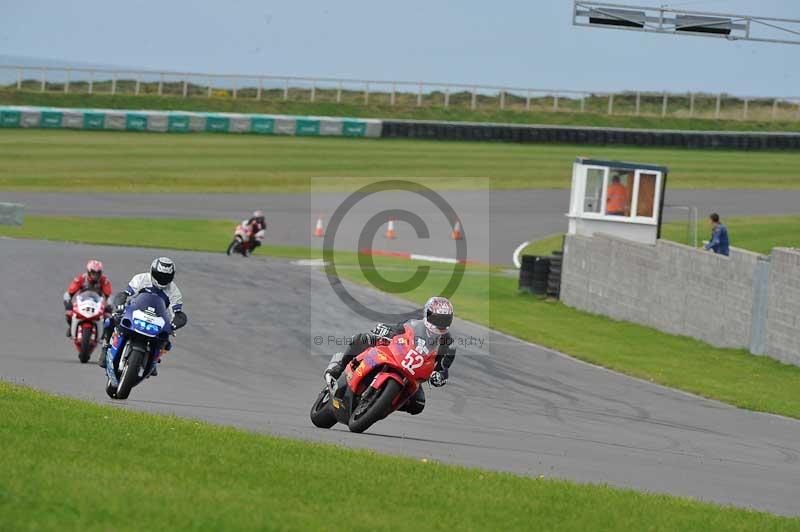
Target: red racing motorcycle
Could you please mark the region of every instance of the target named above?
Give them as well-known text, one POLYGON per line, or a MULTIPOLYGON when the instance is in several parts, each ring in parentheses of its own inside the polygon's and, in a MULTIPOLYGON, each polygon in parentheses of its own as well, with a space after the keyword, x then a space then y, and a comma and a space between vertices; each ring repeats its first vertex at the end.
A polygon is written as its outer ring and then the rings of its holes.
POLYGON ((71 312, 71 336, 81 364, 88 362, 102 335, 103 323, 106 307, 105 298, 93 290, 84 290, 76 294, 73 299, 73 306, 71 312))
POLYGON ((245 257, 249 255, 255 247, 255 243, 263 241, 265 234, 265 230, 261 230, 252 235, 246 225, 246 221, 237 225, 234 234, 234 238, 226 250, 226 255, 239 254, 245 257))
POLYGON ((326 386, 319 394, 311 409, 310 415, 313 425, 322 428, 332 428, 337 422, 347 425, 352 432, 361 433, 402 406, 414 395, 421 384, 429 379, 436 366, 436 350, 428 351, 423 338, 418 342, 412 328, 406 324, 404 334, 395 336, 388 344, 370 347, 356 357, 347 366, 338 380, 326 375, 326 386))

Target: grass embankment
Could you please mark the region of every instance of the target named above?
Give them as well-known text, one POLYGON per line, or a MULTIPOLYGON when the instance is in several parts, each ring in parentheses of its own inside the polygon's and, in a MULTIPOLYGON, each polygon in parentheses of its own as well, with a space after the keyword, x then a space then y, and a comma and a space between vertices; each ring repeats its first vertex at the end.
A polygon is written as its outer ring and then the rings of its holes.
MULTIPOLYGON (((417 140, 272 137, 245 135, 127 133, 117 132, 25 130, 0 130, 0 189, 42 191, 173 192, 265 192, 280 193, 309 191, 311 177, 331 177, 330 189, 346 190, 347 186, 363 182, 345 179, 369 177, 411 178, 439 188, 470 188, 487 186, 484 180, 470 182, 469 178, 489 178, 493 188, 569 188, 571 180, 571 167, 576 155, 662 164, 670 167, 669 186, 673 188, 799 188, 800 152, 731 151, 551 145, 417 140)), ((315 179, 315 190, 325 185, 315 179)))
MULTIPOLYGON (((770 358, 752 356, 744 350, 720 349, 687 337, 666 334, 647 327, 594 315, 518 292, 516 279, 484 267, 470 267, 453 299, 461 317, 518 337, 624 373, 753 410, 776 413, 800 419, 800 396, 795 392, 800 378, 800 367, 782 364, 770 358)), ((25 228, 0 227, 0 235, 70 241, 78 234, 83 242, 99 244, 119 244, 223 252, 229 240, 233 222, 217 221, 112 219, 94 219, 27 217, 25 228), (113 232, 98 229, 114 226, 113 232), (86 228, 75 232, 77 226, 86 228)), ((728 220, 735 244, 761 251, 765 241, 787 246, 798 240, 790 228, 800 226, 800 217, 761 217, 728 220)), ((399 296, 421 304, 433 293, 440 293, 450 278, 450 267, 430 264, 431 269, 423 285, 399 296)), ((380 256, 375 262, 381 275, 391 283, 408 279, 419 265, 380 256)), ((358 266, 356 253, 337 252, 338 273, 342 277, 364 284, 370 284, 358 266)), ((296 257, 319 257, 319 252, 306 249, 263 246, 258 253, 296 257)), ((538 244, 538 254, 546 254, 560 247, 560 235, 538 244)), ((674 224, 669 227, 682 236, 680 225, 674 224)), ((389 286, 378 282, 377 288, 389 286)))
POLYGON ((0 381, 0 472, 0 528, 11 530, 255 530, 329 530, 344 522, 349 530, 410 530, 433 529, 466 530, 603 530, 800 530, 800 520, 625 490, 482 471, 272 437, 176 418, 135 412, 52 396, 0 381), (390 501, 400 496, 403 503, 386 512, 377 503, 382 496, 390 501), (355 486, 370 486, 365 497, 352 493, 355 486))
MULTIPOLYGON (((635 104, 633 95, 615 98, 616 115, 607 115, 607 97, 594 97, 586 100, 586 112, 579 112, 579 101, 562 98, 560 102, 561 111, 553 113, 553 98, 533 98, 531 110, 524 110, 524 99, 507 98, 507 110, 500 110, 498 97, 479 97, 477 110, 470 110, 470 95, 451 95, 451 106, 445 109, 441 93, 437 98, 425 97, 421 107, 416 106, 416 95, 398 99, 395 106, 389 105, 388 94, 372 94, 369 104, 364 104, 362 91, 343 91, 342 103, 335 103, 335 94, 317 90, 317 102, 310 102, 309 91, 292 91, 289 101, 282 101, 282 91, 266 92, 263 101, 255 100, 255 91, 234 100, 230 97, 206 97, 205 91, 195 97, 119 94, 86 94, 40 93, 38 82, 34 91, 19 91, 0 90, 0 105, 26 105, 87 108, 173 110, 378 118, 505 123, 546 124, 578 126, 688 130, 743 131, 800 131, 800 121, 796 120, 796 107, 781 106, 776 120, 771 120, 772 102, 767 100, 760 107, 756 101, 749 104, 749 115, 761 120, 741 120, 743 102, 725 102, 736 106, 722 109, 721 119, 713 119, 715 101, 695 101, 695 118, 688 118, 689 98, 671 99, 671 108, 677 112, 661 117, 661 97, 653 102, 643 99, 641 108, 643 116, 634 116, 635 104)), ((103 92, 103 88, 96 83, 94 91, 103 92)), ((74 83, 70 89, 77 90, 74 83)))

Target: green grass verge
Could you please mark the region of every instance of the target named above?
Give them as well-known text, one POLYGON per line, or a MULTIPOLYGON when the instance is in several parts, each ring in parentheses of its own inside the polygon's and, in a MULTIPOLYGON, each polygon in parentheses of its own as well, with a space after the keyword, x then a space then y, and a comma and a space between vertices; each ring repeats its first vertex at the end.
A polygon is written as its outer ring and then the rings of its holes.
MULTIPOLYGON (((713 108, 704 109, 707 118, 690 118, 678 116, 661 117, 660 98, 658 104, 643 111, 657 116, 633 116, 633 101, 615 98, 616 107, 629 115, 608 115, 606 98, 597 98, 587 103, 587 113, 571 111, 552 112, 552 98, 545 102, 534 102, 534 110, 524 111, 524 101, 517 102, 516 109, 500 110, 497 100, 470 111, 468 101, 448 108, 428 103, 422 107, 417 107, 415 100, 400 102, 395 106, 388 105, 388 101, 373 96, 371 105, 363 105, 363 93, 344 93, 343 103, 314 102, 294 100, 282 101, 282 95, 274 94, 270 99, 258 102, 252 94, 249 99, 191 97, 186 99, 174 96, 140 95, 66 94, 0 90, 0 105, 26 105, 88 108, 173 110, 327 116, 506 123, 545 124, 602 127, 644 128, 651 129, 755 131, 800 131, 800 121, 794 120, 796 109, 781 112, 782 120, 770 121, 771 101, 761 114, 752 101, 750 104, 750 116, 763 115, 766 119, 745 121, 732 119, 722 120, 713 119, 713 108)), ((568 107, 567 100, 562 100, 562 109, 568 107)))
MULTIPOLYGON (((453 299, 461 317, 512 335, 624 373, 752 410, 770 412, 800 419, 800 396, 796 392, 796 384, 800 379, 800 367, 782 364, 770 358, 752 356, 744 350, 720 349, 687 337, 666 334, 653 329, 584 312, 518 292, 516 278, 505 275, 498 268, 470 267, 453 299)), ((84 243, 115 244, 222 252, 229 241, 234 222, 192 220, 96 219, 28 217, 24 227, 0 227, 0 236, 70 240, 78 233, 84 243)), ((738 227, 759 228, 750 241, 757 251, 766 241, 786 245, 781 233, 794 237, 789 228, 800 223, 800 217, 730 219, 733 238, 738 238, 733 230, 738 227)), ((421 305, 431 294, 441 292, 450 277, 450 266, 431 265, 425 283, 401 296, 421 305)), ((390 283, 406 280, 418 265, 395 259, 379 257, 374 261, 381 275, 390 283)), ((336 252, 338 275, 359 283, 371 285, 358 265, 357 253, 336 252)), ((294 257, 319 257, 319 252, 301 248, 263 246, 258 253, 294 257)), ((542 255, 560 247, 558 235, 538 244, 542 255)), ((378 282, 375 287, 392 291, 387 283, 378 282)), ((739 245, 748 244, 740 238, 739 245)))
POLYGON ((166 416, 158 416, 52 396, 0 381, 0 472, 0 512, 3 530, 329 530, 344 522, 347 530, 530 530, 532 525, 541 530, 800 530, 800 520, 669 497, 547 479, 522 477, 272 437, 166 416), (356 486, 370 486, 366 496, 351 495, 356 486), (380 505, 388 503, 394 510, 384 512, 380 505))
MULTIPOLYGON (((364 181, 346 178, 381 177, 411 178, 438 188, 483 188, 487 182, 475 178, 489 178, 492 187, 500 189, 533 188, 569 188, 572 164, 577 155, 662 164, 670 167, 669 186, 673 188, 799 188, 800 152, 728 151, 471 142, 381 139, 311 138, 208 134, 175 134, 36 130, 0 130, 0 189, 42 191, 175 192, 309 192, 311 177, 330 177, 328 188, 341 190, 364 181)), ((327 187, 324 181, 314 180, 314 190, 327 187)))

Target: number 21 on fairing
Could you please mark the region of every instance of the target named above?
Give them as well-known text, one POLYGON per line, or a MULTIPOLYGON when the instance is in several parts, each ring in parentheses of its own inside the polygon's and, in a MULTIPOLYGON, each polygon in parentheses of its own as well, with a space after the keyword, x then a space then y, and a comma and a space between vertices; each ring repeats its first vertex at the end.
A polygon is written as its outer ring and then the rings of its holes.
POLYGON ((419 354, 418 352, 410 348, 404 359, 401 363, 401 366, 411 373, 412 375, 416 374, 414 370, 418 368, 423 365, 424 361, 424 357, 419 354))

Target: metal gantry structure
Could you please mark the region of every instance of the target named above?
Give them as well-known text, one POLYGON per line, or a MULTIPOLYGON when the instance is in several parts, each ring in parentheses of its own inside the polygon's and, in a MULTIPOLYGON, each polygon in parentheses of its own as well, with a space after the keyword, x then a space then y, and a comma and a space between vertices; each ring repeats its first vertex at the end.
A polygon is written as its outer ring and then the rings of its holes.
POLYGON ((781 18, 686 10, 664 6, 656 7, 640 6, 592 1, 574 0, 573 17, 573 25, 580 26, 677 35, 719 38, 734 41, 749 41, 800 45, 800 19, 781 18))

